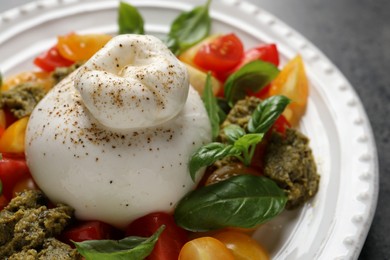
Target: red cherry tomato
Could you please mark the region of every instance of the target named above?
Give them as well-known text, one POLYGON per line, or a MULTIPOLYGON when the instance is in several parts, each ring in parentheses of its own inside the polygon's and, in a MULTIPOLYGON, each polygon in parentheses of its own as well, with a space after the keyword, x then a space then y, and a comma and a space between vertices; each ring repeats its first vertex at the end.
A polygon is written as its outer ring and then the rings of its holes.
POLYGON ((269 62, 277 66, 279 65, 279 55, 276 44, 264 44, 259 46, 258 46, 245 51, 242 58, 238 64, 232 69, 228 71, 224 71, 220 73, 217 73, 216 76, 219 80, 223 82, 233 73, 237 71, 243 66, 248 63, 256 60, 260 60, 264 61, 269 62))
POLYGON ((34 64, 43 70, 49 72, 53 71, 58 67, 67 67, 73 64, 74 62, 64 58, 60 54, 56 46, 54 46, 34 59, 34 64))
POLYGON ((38 188, 34 181, 31 177, 20 180, 18 183, 17 183, 14 185, 12 193, 14 198, 17 194, 17 193, 22 192, 25 190, 37 190, 38 188))
POLYGON ((6 199, 4 195, 1 195, 0 198, 0 211, 4 209, 8 204, 9 202, 7 198, 6 199))
POLYGON ((13 196, 13 190, 16 184, 22 180, 26 179, 31 177, 29 170, 26 163, 25 159, 21 158, 13 158, 7 157, 3 153, 3 157, 0 161, 0 179, 2 183, 3 187, 3 194, 6 199, 10 200, 13 196))
POLYGON ((118 232, 115 228, 103 222, 99 221, 82 221, 67 229, 61 234, 61 240, 70 245, 73 246, 73 244, 70 240, 77 242, 80 242, 88 240, 116 239, 118 238, 118 232))
POLYGON ((203 45, 198 51, 195 55, 194 59, 194 63, 201 68, 205 70, 209 70, 215 72, 220 72, 227 71, 235 67, 241 60, 243 56, 244 52, 243 45, 240 39, 234 34, 229 34, 218 37, 209 43, 203 45))
POLYGON ((165 229, 161 234, 152 252, 146 259, 153 260, 167 260, 178 259, 179 254, 182 247, 188 240, 187 232, 183 229, 177 226, 172 215, 165 213, 160 212, 149 214, 134 221, 127 227, 126 232, 127 236, 133 235, 137 236, 148 237, 155 233, 161 225, 165 225, 165 229))
POLYGON ((282 115, 280 115, 272 127, 273 130, 278 132, 284 136, 287 128, 291 128, 291 125, 287 119, 282 115))

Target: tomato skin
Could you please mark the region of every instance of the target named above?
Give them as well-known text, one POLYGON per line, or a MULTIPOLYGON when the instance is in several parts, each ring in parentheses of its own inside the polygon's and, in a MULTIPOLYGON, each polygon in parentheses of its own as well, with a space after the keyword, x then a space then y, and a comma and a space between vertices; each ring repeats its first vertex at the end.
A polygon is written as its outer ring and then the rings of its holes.
POLYGON ((309 85, 305 70, 304 65, 302 58, 298 55, 293 59, 288 62, 281 71, 271 84, 269 91, 269 96, 279 95, 283 95, 291 99, 292 102, 288 105, 283 113, 284 116, 292 126, 296 126, 303 115, 306 109, 309 91, 309 85))
POLYGON ((235 260, 269 260, 270 258, 268 254, 262 246, 256 241, 248 235, 237 231, 229 230, 227 231, 222 231, 217 233, 213 235, 213 237, 224 243, 226 247, 230 249, 234 256, 235 260))
POLYGON ((66 67, 71 66, 74 62, 64 58, 60 54, 58 50, 57 46, 53 46, 47 51, 43 53, 34 59, 34 64, 43 70, 47 72, 51 72, 55 70, 58 67, 66 67))
POLYGON ((29 178, 25 178, 16 183, 12 191, 12 197, 16 197, 17 195, 17 193, 22 192, 25 190, 38 190, 38 186, 35 183, 32 177, 27 177, 29 178))
MULTIPOLYGON (((248 63, 257 60, 261 60, 267 62, 269 62, 277 66, 279 65, 279 53, 276 44, 264 44, 257 46, 246 51, 245 52, 240 62, 231 70, 222 72, 217 74, 216 77, 223 82, 233 73, 237 71, 242 67, 248 63)), ((257 93, 253 93, 249 95, 253 95, 257 93)))
POLYGON ((2 210, 8 205, 9 201, 4 195, 1 195, 0 198, 0 211, 2 210))
POLYGON ((0 152, 5 153, 20 154, 24 154, 25 146, 25 134, 29 118, 28 117, 24 117, 15 122, 10 126, 6 128, 0 139, 0 152))
POLYGON ((2 183, 3 187, 3 194, 6 199, 10 200, 13 196, 13 190, 16 184, 22 180, 29 178, 31 178, 31 176, 25 160, 21 158, 10 158, 3 153, 3 157, 0 161, 0 179, 2 183))
POLYGON ((58 42, 57 47, 59 52, 61 56, 69 60, 74 61, 80 61, 87 60, 90 58, 108 42, 112 37, 112 36, 104 34, 92 34, 80 35, 73 33, 67 35, 58 37, 58 42))
POLYGON ((237 163, 233 164, 228 164, 223 166, 212 173, 208 176, 205 182, 205 185, 210 185, 230 178, 234 176, 242 175, 244 174, 248 174, 257 176, 261 176, 262 175, 259 171, 249 167, 247 167, 240 163, 237 163))
POLYGON ((209 43, 202 45, 198 51, 195 55, 194 59, 194 63, 199 67, 204 70, 209 70, 217 73, 220 72, 227 71, 235 67, 239 63, 243 56, 244 52, 243 45, 240 39, 234 34, 229 34, 218 37, 209 43))
POLYGON ((202 237, 194 239, 186 243, 181 250, 179 255, 178 260, 212 260, 216 259, 231 260, 235 260, 234 256, 226 246, 220 241, 212 237, 205 236, 207 237, 202 237))
POLYGON ((159 212, 155 213, 152 213, 135 220, 126 228, 126 236, 134 235, 136 236, 149 237, 154 234, 161 225, 165 225, 165 229, 161 234, 152 252, 146 259, 153 260, 166 260, 177 259, 180 251, 183 246, 188 240, 188 236, 187 231, 177 226, 172 215, 167 213, 159 212))
POLYGON ((88 240, 116 239, 118 238, 118 230, 106 223, 99 221, 79 221, 79 222, 63 231, 61 235, 60 240, 72 246, 74 246, 70 240, 77 242, 80 242, 88 240))

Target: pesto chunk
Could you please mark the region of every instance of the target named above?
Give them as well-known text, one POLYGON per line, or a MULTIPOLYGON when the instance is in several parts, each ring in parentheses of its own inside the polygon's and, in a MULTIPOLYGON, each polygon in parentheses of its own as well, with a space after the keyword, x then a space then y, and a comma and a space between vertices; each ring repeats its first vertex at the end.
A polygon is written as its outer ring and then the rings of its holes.
POLYGON ((264 175, 277 182, 278 186, 284 189, 288 196, 287 209, 293 209, 298 207, 311 198, 317 193, 319 184, 320 176, 318 175, 316 165, 309 144, 309 139, 297 130, 288 128, 284 137, 276 132, 273 132, 268 144, 267 147, 264 160, 264 175))
MULTIPOLYGON (((0 258, 13 257, 16 259, 40 259, 38 258, 30 258, 35 256, 34 249, 39 255, 44 247, 48 243, 49 239, 59 235, 70 222, 73 215, 73 209, 68 206, 60 204, 53 208, 48 208, 46 199, 41 191, 24 191, 14 198, 0 213, 0 258)), ((55 245, 62 243, 58 241, 55 245)))
POLYGON ((78 68, 83 64, 82 62, 78 62, 68 67, 57 67, 51 76, 54 80, 55 84, 57 84, 61 81, 78 68))
POLYGON ((16 86, 8 90, 1 93, 1 102, 2 106, 8 107, 15 117, 20 118, 30 115, 34 108, 38 103, 45 95, 46 93, 43 86, 32 82, 28 82, 16 86))

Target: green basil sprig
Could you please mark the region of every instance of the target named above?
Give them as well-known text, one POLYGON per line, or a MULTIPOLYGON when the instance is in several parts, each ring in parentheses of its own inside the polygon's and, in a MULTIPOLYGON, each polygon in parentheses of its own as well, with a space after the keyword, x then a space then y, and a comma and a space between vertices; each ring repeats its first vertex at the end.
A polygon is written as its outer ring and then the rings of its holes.
POLYGON ((278 96, 273 96, 265 100, 258 105, 252 115, 248 123, 248 131, 254 133, 264 133, 268 131, 268 130, 274 123, 287 106, 291 101, 290 99, 286 97, 281 95, 276 95, 278 96))
POLYGON ((211 19, 209 15, 209 6, 212 0, 208 0, 205 5, 196 7, 190 11, 181 13, 173 22, 171 25, 170 31, 166 40, 168 46, 174 54, 178 55, 185 50, 190 47, 197 43, 209 35, 210 30, 211 26, 211 19))
POLYGON ((281 96, 273 96, 259 103, 248 124, 248 132, 243 129, 240 126, 232 124, 223 129, 229 144, 214 142, 201 147, 196 151, 192 155, 189 162, 189 169, 191 177, 194 181, 197 172, 203 167, 212 165, 216 161, 232 155, 238 159, 245 165, 249 165, 253 157, 255 150, 257 144, 262 141, 264 135, 282 113, 290 101, 287 97, 281 96))
POLYGON ((144 21, 141 15, 137 9, 137 8, 129 4, 121 1, 118 10, 118 18, 119 34, 144 34, 144 21))
POLYGON ((213 230, 221 228, 230 227, 252 228, 273 218, 283 211, 287 199, 284 191, 277 186, 275 182, 265 177, 249 175, 239 175, 217 183, 200 188, 186 195, 179 203, 175 210, 174 216, 177 224, 187 230, 198 232, 213 230))
POLYGON ((247 95, 247 91, 250 90, 253 92, 257 92, 261 89, 268 84, 278 75, 279 71, 276 66, 271 63, 258 60, 249 63, 245 65, 237 71, 229 76, 224 86, 224 90, 225 96, 230 106, 233 106, 236 101, 242 99, 247 95))
POLYGON ((88 260, 92 259, 95 260, 123 259, 141 260, 148 256, 152 251, 157 241, 165 227, 163 224, 150 238, 138 237, 131 236, 120 240, 91 240, 80 242, 75 242, 71 241, 75 244, 77 251, 88 260))
POLYGON ((192 179, 195 180, 196 173, 203 167, 208 166, 212 164, 218 160, 228 156, 239 156, 242 152, 232 145, 228 145, 216 142, 214 142, 205 145, 199 148, 192 156, 189 163, 189 168, 190 174, 192 179))

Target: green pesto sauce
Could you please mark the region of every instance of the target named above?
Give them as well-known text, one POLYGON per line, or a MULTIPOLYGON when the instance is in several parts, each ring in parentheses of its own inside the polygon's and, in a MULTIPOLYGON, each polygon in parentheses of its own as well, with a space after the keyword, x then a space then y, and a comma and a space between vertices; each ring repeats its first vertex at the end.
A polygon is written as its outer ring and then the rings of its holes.
POLYGON ((65 205, 60 204, 53 208, 47 208, 47 200, 40 191, 33 191, 31 190, 20 193, 14 198, 10 202, 0 213, 0 258, 19 259, 80 259, 79 254, 68 245, 56 240, 54 237, 60 234, 70 222, 73 215, 73 209, 65 205))

